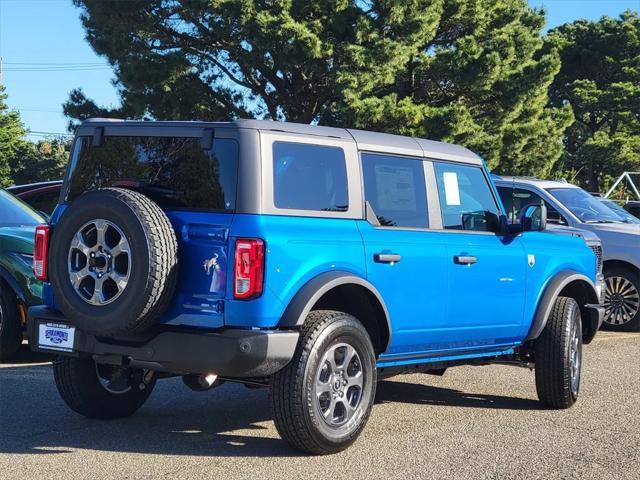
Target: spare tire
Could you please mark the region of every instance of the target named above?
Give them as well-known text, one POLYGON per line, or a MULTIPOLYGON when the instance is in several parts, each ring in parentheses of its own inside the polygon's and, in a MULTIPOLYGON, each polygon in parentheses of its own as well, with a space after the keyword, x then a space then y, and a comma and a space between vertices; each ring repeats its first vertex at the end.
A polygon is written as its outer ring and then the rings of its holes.
POLYGON ((84 331, 99 336, 116 336, 138 333, 156 322, 169 305, 175 289, 177 274, 177 243, 174 231, 167 217, 157 204, 138 192, 119 188, 109 188, 90 191, 80 196, 67 208, 58 224, 54 226, 49 253, 49 277, 58 307, 72 324, 84 331))

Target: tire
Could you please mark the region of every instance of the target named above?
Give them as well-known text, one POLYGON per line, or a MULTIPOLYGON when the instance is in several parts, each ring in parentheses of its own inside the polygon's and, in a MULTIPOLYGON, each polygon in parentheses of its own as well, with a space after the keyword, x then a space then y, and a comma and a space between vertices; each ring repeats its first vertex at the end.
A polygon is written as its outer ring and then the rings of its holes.
POLYGON ((126 417, 131 415, 143 405, 151 393, 155 385, 155 378, 151 379, 148 383, 143 381, 144 372, 140 370, 127 368, 119 370, 115 367, 104 365, 97 365, 91 357, 62 357, 54 362, 54 375, 57 388, 62 398, 69 407, 76 412, 88 418, 105 419, 113 419, 126 417), (108 377, 109 368, 113 377, 114 369, 120 373, 120 378, 125 380, 120 382, 117 389, 104 386, 99 378, 99 372, 108 377))
POLYGON ((563 409, 571 407, 576 401, 579 395, 582 358, 582 326, 579 305, 573 298, 560 297, 556 300, 546 325, 540 336, 535 343, 535 371, 536 387, 539 399, 545 405, 552 408, 563 409))
POLYGON ((362 432, 370 415, 375 395, 377 376, 374 350, 367 331, 355 317, 345 313, 333 311, 312 311, 307 317, 292 361, 283 369, 273 376, 271 396, 275 425, 281 437, 297 450, 313 454, 327 454, 339 452, 350 446, 362 432), (356 408, 347 410, 347 403, 356 408), (332 357, 334 366, 330 367, 332 357))
POLYGON ((11 290, 8 289, 6 285, 0 282, 0 361, 8 360, 17 353, 22 343, 22 328, 17 299, 11 290))
POLYGON ((604 302, 605 314, 603 325, 607 330, 622 331, 640 331, 640 274, 635 270, 618 266, 605 269, 605 298, 604 302))
POLYGON ((177 275, 177 241, 169 220, 159 206, 138 192, 117 188, 89 191, 73 202, 54 229, 49 252, 49 277, 60 309, 68 320, 82 331, 101 336, 117 336, 141 332, 157 321, 167 308, 175 290, 177 275), (98 233, 101 229, 104 233, 100 243, 98 233), (102 289, 96 288, 102 276, 102 289), (72 279, 78 282, 72 285, 72 279))

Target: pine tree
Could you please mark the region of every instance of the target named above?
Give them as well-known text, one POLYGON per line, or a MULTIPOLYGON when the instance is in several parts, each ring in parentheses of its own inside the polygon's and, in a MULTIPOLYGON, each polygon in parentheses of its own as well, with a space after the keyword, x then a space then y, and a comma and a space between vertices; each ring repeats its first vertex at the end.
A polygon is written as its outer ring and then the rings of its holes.
POLYGON ((562 67, 551 88, 551 105, 556 106, 571 104, 577 121, 565 132, 565 152, 558 168, 563 173, 575 178, 588 189, 595 191, 602 190, 625 170, 640 170, 640 15, 629 11, 616 18, 604 17, 594 22, 581 20, 558 27, 549 33, 548 43, 561 50, 562 67))
POLYGON ((98 53, 105 56, 115 69, 122 106, 112 110, 101 108, 76 89, 64 109, 73 120, 91 115, 137 117, 156 119, 224 119, 248 117, 351 126, 463 143, 484 156, 490 167, 504 173, 547 174, 562 152, 562 133, 572 119, 570 106, 548 106, 548 88, 561 65, 556 49, 543 50, 542 28, 545 14, 528 7, 525 0, 283 0, 135 1, 73 0, 81 9, 88 40, 98 53))

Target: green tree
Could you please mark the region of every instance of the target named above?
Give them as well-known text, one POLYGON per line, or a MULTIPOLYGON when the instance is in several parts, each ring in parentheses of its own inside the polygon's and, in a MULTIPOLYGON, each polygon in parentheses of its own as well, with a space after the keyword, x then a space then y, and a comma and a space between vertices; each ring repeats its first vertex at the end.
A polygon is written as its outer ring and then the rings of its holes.
POLYGON ((525 0, 181 0, 142 0, 134 2, 73 0, 82 10, 82 19, 90 44, 113 65, 122 106, 113 110, 101 108, 76 89, 65 106, 65 113, 74 120, 96 115, 168 119, 222 119, 249 117, 352 126, 460 142, 483 154, 491 167, 506 173, 547 173, 560 155, 562 132, 572 119, 569 106, 548 107, 548 88, 560 67, 556 50, 542 51, 543 13, 529 8, 525 0))
POLYGON ((573 176, 589 190, 600 191, 624 171, 640 169, 640 17, 637 12, 627 11, 618 18, 602 17, 598 22, 578 21, 561 26, 549 32, 548 43, 561 50, 562 67, 550 90, 551 104, 555 106, 571 104, 575 115, 575 122, 566 132, 564 140, 565 150, 562 160, 558 165, 558 170, 573 176))
POLYGON ((21 123, 19 113, 14 110, 10 110, 6 103, 7 96, 4 86, 0 85, 0 186, 7 186, 12 184, 10 173, 10 161, 15 157, 16 151, 24 142, 23 137, 26 132, 21 123))
POLYGON ((63 139, 48 139, 46 140, 41 140, 35 143, 24 141, 19 143, 9 161, 11 183, 16 184, 23 184, 51 180, 57 180, 63 178, 65 168, 69 157, 69 153, 71 142, 63 139))

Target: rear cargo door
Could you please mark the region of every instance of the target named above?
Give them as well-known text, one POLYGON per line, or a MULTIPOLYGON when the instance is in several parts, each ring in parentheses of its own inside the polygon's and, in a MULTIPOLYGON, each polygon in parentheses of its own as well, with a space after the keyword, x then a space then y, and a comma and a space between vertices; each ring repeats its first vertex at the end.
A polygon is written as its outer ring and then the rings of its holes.
POLYGON ((188 124, 177 126, 130 126, 117 124, 96 128, 101 133, 80 137, 83 144, 79 158, 70 166, 69 195, 70 200, 88 190, 113 186, 133 189, 145 195, 158 204, 168 216, 175 230, 178 243, 178 281, 176 294, 160 323, 216 328, 224 324, 224 299, 228 287, 227 274, 229 267, 229 229, 235 212, 238 171, 239 144, 237 129, 220 127, 213 129, 206 125, 188 124))

